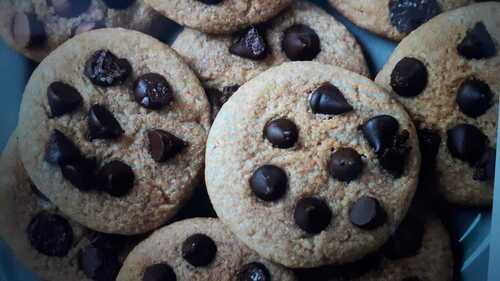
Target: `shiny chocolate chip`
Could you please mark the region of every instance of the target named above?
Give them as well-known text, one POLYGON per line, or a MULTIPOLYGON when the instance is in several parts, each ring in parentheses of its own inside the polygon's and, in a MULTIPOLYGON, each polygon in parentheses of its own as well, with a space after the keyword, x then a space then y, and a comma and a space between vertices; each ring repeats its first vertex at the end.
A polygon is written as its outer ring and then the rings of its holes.
POLYGON ((149 152, 152 158, 157 162, 161 163, 173 158, 180 153, 187 147, 187 143, 181 139, 168 132, 161 130, 157 129, 155 130, 151 130, 147 132, 147 143, 149 152))
POLYGON ((309 98, 309 104, 313 113, 327 114, 332 115, 337 115, 349 112, 353 110, 353 108, 348 102, 345 98, 342 92, 336 87, 330 83, 325 83, 312 92, 309 98))
POLYGON ((64 165, 81 159, 81 155, 80 151, 73 142, 60 131, 56 129, 52 131, 49 141, 46 147, 45 156, 45 160, 49 163, 55 165, 64 165))
POLYGON ((298 139, 299 132, 297 127, 294 122, 288 119, 281 118, 272 121, 267 124, 264 130, 264 134, 267 140, 275 147, 284 149, 293 147, 298 139))
POLYGON ((328 205, 322 200, 317 198, 308 197, 302 199, 297 202, 294 213, 294 220, 296 225, 301 229, 306 232, 310 234, 317 234, 327 228, 330 223, 332 219, 332 214, 330 209, 328 205))
POLYGON ((331 154, 328 167, 330 174, 334 179, 345 182, 349 182, 359 177, 361 173, 363 168, 363 164, 361 156, 357 151, 351 148, 340 148, 331 154))
POLYGON ((57 117, 74 111, 82 105, 83 99, 79 92, 73 87, 65 83, 61 82, 52 82, 47 89, 47 95, 48 103, 51 113, 51 117, 57 117))
POLYGON ((320 41, 319 37, 315 31, 307 25, 301 24, 297 24, 288 28, 284 31, 284 35, 282 43, 282 48, 288 58, 293 61, 310 61, 314 59, 318 55, 321 50, 320 41))
POLYGON ((217 247, 215 243, 211 238, 206 235, 202 234, 194 234, 185 240, 182 245, 182 256, 187 262, 196 267, 201 267, 209 265, 214 259, 216 255, 217 251, 217 247))
POLYGON ((398 62, 394 68, 391 74, 391 80, 390 84, 395 93, 402 97, 414 97, 422 93, 426 87, 428 82, 428 74, 427 69, 423 62, 415 58, 405 57, 398 62))
POLYGON ((470 60, 473 59, 487 59, 495 56, 497 52, 494 41, 483 22, 477 22, 472 29, 468 30, 463 40, 458 44, 457 49, 458 53, 463 57, 470 60))
POLYGON ((131 167, 124 163, 118 160, 114 160, 101 167, 97 173, 97 180, 99 185, 103 191, 115 197, 121 197, 126 195, 132 189, 134 185, 135 177, 134 173, 131 167))
POLYGON ((374 229, 381 226, 385 223, 387 217, 385 212, 378 200, 372 197, 366 196, 362 196, 355 202, 351 206, 349 214, 349 217, 352 224, 360 228, 368 230, 374 229))
POLYGON ((482 81, 477 79, 471 78, 463 82, 458 90, 456 101, 458 105, 461 112, 468 116, 473 118, 478 117, 482 115, 491 107, 492 103, 492 99, 494 95, 491 90, 488 84, 482 81))
POLYGON ((175 272, 171 266, 170 265, 163 263, 159 263, 161 264, 155 264, 147 267, 144 272, 142 279, 142 281, 177 281, 177 278, 175 272))
POLYGON ((61 171, 64 178, 70 182, 73 186, 82 191, 86 191, 90 190, 94 187, 96 182, 95 177, 95 173, 97 165, 97 160, 94 158, 87 159, 83 158, 78 160, 65 164, 61 166, 61 171))
POLYGON ((477 162, 480 158, 487 147, 488 139, 486 135, 478 128, 473 125, 467 124, 459 124, 452 128, 447 131, 447 145, 448 149, 452 156, 463 161, 473 164, 477 162))
POLYGON ((136 101, 142 106, 149 109, 160 109, 168 105, 173 101, 174 97, 172 89, 165 77, 157 73, 148 73, 140 76, 134 83, 134 96, 136 101))
POLYGON ((42 212, 33 217, 27 229, 28 238, 31 245, 34 248, 40 253, 52 257, 65 257, 73 245, 73 231, 71 226, 66 219, 58 215, 46 212, 42 212))
POLYGON ((89 136, 91 140, 98 139, 116 139, 120 137, 124 134, 124 131, 119 123, 111 112, 104 106, 99 104, 95 104, 90 108, 87 121, 89 130, 89 136))
POLYGON ((85 76, 95 85, 103 87, 109 87, 118 85, 124 83, 131 73, 132 72, 132 68, 130 64, 127 60, 116 57, 111 51, 102 49, 97 51, 87 60, 84 71, 85 76))
POLYGON ((237 280, 240 281, 271 281, 271 275, 269 271, 266 266, 261 263, 256 262, 252 262, 243 266, 240 270, 238 274, 237 280))
POLYGON ((375 153, 380 154, 384 152, 388 148, 392 146, 399 129, 399 124, 397 120, 393 117, 388 115, 380 115, 371 118, 364 123, 361 127, 364 136, 372 148, 374 149, 375 153))
POLYGON ((389 15, 391 24, 401 33, 409 33, 435 16, 441 13, 441 8, 437 0, 389 0, 389 15))
POLYGON ((17 12, 12 20, 11 32, 13 39, 17 45, 26 48, 37 48, 42 46, 46 43, 47 39, 47 34, 45 28, 44 23, 39 20, 36 15, 37 14, 29 13, 17 12))
POLYGON ((263 30, 257 27, 253 26, 245 30, 237 40, 231 45, 229 49, 230 53, 241 57, 253 60, 261 60, 265 58, 268 53, 268 49, 267 44, 263 30))
POLYGON ((251 189, 256 196, 260 199, 266 201, 275 201, 281 198, 285 194, 288 187, 288 179, 285 171, 278 167, 273 165, 264 165, 256 170, 251 177, 249 181, 251 189))

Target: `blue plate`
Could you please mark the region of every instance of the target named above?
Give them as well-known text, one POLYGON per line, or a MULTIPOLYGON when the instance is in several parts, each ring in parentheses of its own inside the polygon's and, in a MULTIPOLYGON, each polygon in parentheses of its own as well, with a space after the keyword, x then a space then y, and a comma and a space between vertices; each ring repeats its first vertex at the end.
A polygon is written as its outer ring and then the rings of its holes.
MULTIPOLYGON (((491 210, 471 209, 446 209, 448 223, 453 239, 455 249, 459 254, 457 271, 461 272, 462 280, 469 281, 480 281, 487 280, 490 241, 491 210)), ((2 103, 0 103, 0 119, 2 123, 0 127, 0 148, 4 147, 8 138, 16 126, 21 98, 24 86, 32 69, 33 65, 16 53, 8 48, 0 40, 0 84, 2 88, 2 103)), ((381 38, 357 27, 341 16, 324 1, 311 1, 320 5, 335 17, 346 25, 349 30, 355 35, 363 47, 366 57, 370 64, 370 69, 373 76, 382 68, 396 46, 394 42, 381 38)), ((0 241, 0 281, 39 281, 24 266, 17 262, 6 245, 0 241)), ((172 23, 171 32, 164 39, 168 42, 179 32, 180 28, 172 23)), ((492 268, 492 272, 497 269, 495 276, 500 276, 500 268, 492 268)), ((496 260, 500 261, 500 255, 496 260)))

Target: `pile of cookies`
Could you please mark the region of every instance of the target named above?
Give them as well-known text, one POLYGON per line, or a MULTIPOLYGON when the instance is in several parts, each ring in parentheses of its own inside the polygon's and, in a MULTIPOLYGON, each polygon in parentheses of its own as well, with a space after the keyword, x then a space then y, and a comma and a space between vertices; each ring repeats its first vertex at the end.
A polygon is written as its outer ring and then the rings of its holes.
POLYGON ((433 202, 463 206, 490 206, 492 202, 498 108, 500 57, 500 3, 489 2, 418 0, 354 1, 330 0, 331 4, 356 24, 401 43, 373 81, 360 45, 344 26, 317 5, 301 0, 139 0, 131 1, 11 0, 0 2, 0 32, 5 42, 26 56, 40 62, 26 85, 19 117, 19 123, 0 159, 0 234, 18 258, 44 280, 150 281, 217 280, 261 281, 338 280, 452 281, 454 261, 448 232, 434 211, 433 202), (185 27, 170 47, 157 39, 167 18, 185 27))

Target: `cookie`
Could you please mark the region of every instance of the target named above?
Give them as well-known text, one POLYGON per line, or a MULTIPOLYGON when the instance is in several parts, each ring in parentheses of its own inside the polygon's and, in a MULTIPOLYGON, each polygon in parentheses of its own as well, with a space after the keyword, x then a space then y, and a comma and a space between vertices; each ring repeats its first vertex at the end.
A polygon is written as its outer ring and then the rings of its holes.
POLYGON ((137 245, 139 237, 130 237, 98 233, 84 227, 68 218, 39 191, 29 178, 19 158, 16 133, 14 133, 1 157, 0 164, 0 204, 0 222, 3 226, 0 230, 0 235, 9 245, 18 259, 29 267, 39 277, 44 280, 60 281, 65 280, 114 280, 124 259, 133 246, 137 245))
POLYGON ((251 25, 260 23, 270 19, 281 11, 293 2, 292 0, 255 0, 251 1, 245 0, 143 0, 161 14, 183 26, 188 27, 208 33, 221 34, 229 33, 246 28, 251 25))
POLYGON ((108 27, 120 27, 138 30, 149 33, 155 33, 154 24, 161 24, 162 17, 141 0, 116 1, 112 0, 6 0, 0 2, 0 34, 8 45, 29 58, 39 62, 57 47, 76 34, 94 29, 108 27))
POLYGON ((339 66, 360 74, 368 76, 368 68, 361 49, 355 39, 344 26, 320 8, 308 2, 296 1, 292 6, 268 23, 264 25, 231 35, 208 35, 192 29, 185 29, 178 37, 172 46, 185 60, 197 74, 207 89, 207 93, 212 105, 214 113, 218 112, 223 103, 244 83, 270 67, 290 60, 310 60, 339 66), (241 40, 247 40, 248 44, 252 44, 252 40, 260 41, 265 55, 261 57, 249 56, 239 47, 241 40), (250 37, 254 33, 262 37, 250 37))
POLYGON ((246 281, 257 280, 270 280, 291 281, 296 279, 291 271, 270 262, 260 257, 235 238, 233 234, 217 219, 211 218, 195 218, 174 223, 155 232, 146 240, 141 243, 131 252, 118 276, 117 281, 156 280, 173 280, 182 281, 187 280, 198 281, 219 280, 223 281, 236 280, 246 281))
POLYGON ((386 65, 376 78, 376 82, 393 92, 393 96, 406 107, 419 128, 423 155, 423 171, 434 170, 438 187, 431 187, 430 191, 437 192, 449 202, 465 205, 491 205, 493 194, 493 180, 495 169, 495 150, 497 134, 498 102, 500 87, 498 76, 500 69, 499 43, 500 37, 500 3, 480 3, 456 10, 439 16, 415 31, 402 41, 386 65))
POLYGON ((478 1, 472 0, 374 0, 365 0, 361 1, 351 0, 329 0, 332 5, 342 14, 357 25, 370 31, 391 39, 399 41, 421 25, 437 15, 441 13, 471 4, 478 1))
POLYGON ((270 69, 243 85, 222 108, 211 129, 207 144, 205 177, 209 196, 219 217, 241 240, 264 257, 288 267, 312 267, 334 263, 344 263, 358 259, 381 246, 403 218, 415 191, 420 164, 420 155, 415 129, 408 115, 386 92, 364 77, 340 68, 313 62, 291 62, 270 69))
POLYGON ((157 228, 171 218, 190 196, 202 173, 205 145, 210 121, 209 106, 203 90, 195 76, 176 53, 164 44, 142 33, 120 29, 101 29, 81 34, 63 45, 46 58, 34 72, 26 88, 21 106, 19 140, 23 164, 33 181, 48 198, 72 219, 92 229, 103 232, 121 234, 137 234, 157 228))

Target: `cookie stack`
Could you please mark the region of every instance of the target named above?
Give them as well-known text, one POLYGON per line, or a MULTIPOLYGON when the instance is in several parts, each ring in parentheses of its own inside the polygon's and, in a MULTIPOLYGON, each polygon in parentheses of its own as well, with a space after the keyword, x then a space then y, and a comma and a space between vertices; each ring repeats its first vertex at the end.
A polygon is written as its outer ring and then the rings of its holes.
POLYGON ((322 9, 306 1, 155 0, 133 1, 3 1, 2 34, 6 42, 27 56, 41 61, 26 86, 17 127, 0 160, 0 236, 8 242, 16 255, 44 280, 150 281, 217 280, 264 281, 275 280, 343 280, 452 281, 454 261, 449 235, 430 205, 434 200, 464 206, 487 206, 492 204, 499 84, 500 3, 470 4, 466 1, 372 1, 360 5, 350 1, 330 1, 354 22, 397 40, 405 37, 374 82, 368 78, 368 67, 360 46, 346 28, 322 9), (155 18, 164 23, 165 16, 185 27, 170 47, 147 34, 155 18))

